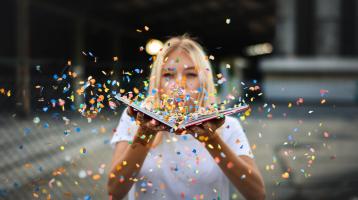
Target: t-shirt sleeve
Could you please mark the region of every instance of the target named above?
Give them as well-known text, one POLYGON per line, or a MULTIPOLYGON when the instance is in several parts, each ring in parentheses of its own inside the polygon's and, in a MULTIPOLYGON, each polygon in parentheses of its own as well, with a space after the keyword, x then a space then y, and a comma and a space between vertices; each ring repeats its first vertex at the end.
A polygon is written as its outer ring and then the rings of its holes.
POLYGON ((118 124, 115 130, 114 131, 112 138, 110 142, 110 143, 113 149, 118 141, 132 141, 134 134, 133 135, 134 130, 130 130, 135 128, 135 123, 134 118, 130 117, 127 113, 127 107, 122 113, 118 124))
POLYGON ((238 119, 236 118, 232 118, 231 123, 226 127, 228 130, 229 135, 227 141, 227 143, 229 146, 238 156, 243 155, 250 156, 248 157, 254 158, 254 156, 251 149, 250 144, 244 131, 238 119))

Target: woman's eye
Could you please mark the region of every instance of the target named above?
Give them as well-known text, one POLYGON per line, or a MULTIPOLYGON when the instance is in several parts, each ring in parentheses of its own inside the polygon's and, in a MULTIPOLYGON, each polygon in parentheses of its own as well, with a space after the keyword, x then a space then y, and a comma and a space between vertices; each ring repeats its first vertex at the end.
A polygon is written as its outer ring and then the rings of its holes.
POLYGON ((190 73, 186 75, 189 77, 197 77, 197 74, 195 73, 190 73))
POLYGON ((163 76, 167 78, 173 77, 172 76, 172 74, 168 73, 164 73, 163 76))

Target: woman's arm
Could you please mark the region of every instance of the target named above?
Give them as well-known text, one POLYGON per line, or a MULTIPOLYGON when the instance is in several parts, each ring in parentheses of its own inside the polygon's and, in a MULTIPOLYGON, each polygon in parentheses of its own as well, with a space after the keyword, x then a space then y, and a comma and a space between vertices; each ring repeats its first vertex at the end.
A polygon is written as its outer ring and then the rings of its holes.
POLYGON ((132 186, 136 177, 137 177, 143 163, 158 131, 168 130, 168 127, 167 127, 155 120, 147 117, 141 112, 135 112, 133 109, 129 108, 127 113, 131 116, 136 116, 136 122, 139 127, 134 137, 131 145, 124 141, 117 144, 113 158, 108 180, 108 192, 112 197, 112 199, 122 199, 128 192, 132 186))
POLYGON ((218 134, 216 134, 204 143, 206 148, 218 164, 224 173, 232 183, 243 195, 247 199, 265 199, 265 189, 263 180, 261 175, 253 159, 247 156, 237 156, 222 139, 218 134), (226 155, 224 159, 221 155, 222 153, 226 155))
MULTIPOLYGON (((150 140, 146 145, 139 137, 135 137, 132 144, 128 144, 128 142, 124 141, 117 143, 115 151, 113 156, 108 183, 108 191, 109 195, 111 195, 113 200, 120 199, 124 198, 127 193, 128 193, 134 182, 133 179, 135 179, 138 174, 145 159, 149 150, 153 140, 150 140)), ((139 128, 137 132, 140 132, 139 128)))
POLYGON ((205 122, 202 124, 194 126, 188 128, 187 133, 192 135, 200 142, 205 143, 206 148, 228 178, 243 195, 247 199, 265 199, 265 189, 263 180, 261 175, 253 159, 247 156, 237 156, 230 148, 222 139, 218 134, 216 130, 224 124, 226 118, 220 118, 205 122), (223 158, 222 154, 226 155, 223 158))

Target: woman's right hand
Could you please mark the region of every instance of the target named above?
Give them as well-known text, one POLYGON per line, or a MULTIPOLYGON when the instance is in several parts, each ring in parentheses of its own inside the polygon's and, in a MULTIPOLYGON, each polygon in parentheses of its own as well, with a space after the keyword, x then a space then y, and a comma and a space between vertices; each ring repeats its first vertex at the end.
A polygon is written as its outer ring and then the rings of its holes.
POLYGON ((141 112, 135 111, 132 107, 128 107, 127 112, 128 115, 134 117, 135 117, 137 125, 139 126, 138 131, 140 137, 143 137, 143 134, 147 139, 155 136, 157 132, 162 131, 168 131, 171 129, 166 125, 165 125, 154 119, 148 116, 141 112))

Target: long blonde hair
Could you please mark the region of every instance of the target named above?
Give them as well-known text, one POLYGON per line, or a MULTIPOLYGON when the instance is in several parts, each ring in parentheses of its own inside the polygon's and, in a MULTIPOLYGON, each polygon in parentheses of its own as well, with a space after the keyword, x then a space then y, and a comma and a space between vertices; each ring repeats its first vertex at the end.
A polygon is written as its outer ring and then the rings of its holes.
MULTIPOLYGON (((184 35, 172 37, 165 42, 162 48, 156 56, 151 66, 151 73, 149 79, 149 88, 147 96, 145 101, 152 103, 152 106, 156 107, 160 105, 160 101, 161 101, 159 92, 152 92, 155 91, 159 91, 161 74, 162 72, 162 67, 170 53, 177 49, 184 50, 190 57, 194 63, 198 71, 200 86, 201 84, 201 92, 199 92, 198 103, 199 107, 207 107, 218 102, 217 93, 214 82, 213 73, 211 65, 208 58, 205 53, 202 46, 187 34, 184 35)), ((157 134, 155 139, 153 143, 153 147, 157 146, 162 140, 162 134, 161 132, 157 134)))

